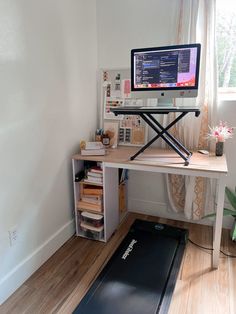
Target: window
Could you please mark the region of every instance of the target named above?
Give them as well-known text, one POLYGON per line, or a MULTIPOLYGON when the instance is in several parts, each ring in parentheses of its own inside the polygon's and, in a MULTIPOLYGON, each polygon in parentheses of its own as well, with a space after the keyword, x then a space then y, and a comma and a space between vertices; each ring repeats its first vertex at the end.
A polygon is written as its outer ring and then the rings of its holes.
POLYGON ((223 0, 217 0, 217 7, 216 30, 217 51, 218 63, 218 81, 219 93, 224 94, 224 96, 230 95, 232 98, 236 99, 236 0, 230 0, 227 1, 223 0))

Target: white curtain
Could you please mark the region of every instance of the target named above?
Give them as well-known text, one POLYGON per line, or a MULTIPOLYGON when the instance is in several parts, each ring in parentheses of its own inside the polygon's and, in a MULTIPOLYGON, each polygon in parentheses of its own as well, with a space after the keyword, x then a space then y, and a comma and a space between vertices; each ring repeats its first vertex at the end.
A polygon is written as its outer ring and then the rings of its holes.
MULTIPOLYGON (((216 4, 216 0, 181 0, 179 10, 177 44, 197 43, 201 43, 200 79, 199 86, 199 91, 197 99, 188 99, 176 100, 176 105, 198 106, 202 110, 200 115, 197 119, 194 115, 190 115, 179 121, 174 131, 175 135, 191 150, 202 149, 210 149, 206 137, 208 130, 208 125, 214 125, 216 120, 217 108, 217 67, 215 49, 215 24, 216 4)), ((212 182, 207 179, 173 175, 167 175, 167 187, 168 195, 171 207, 174 211, 179 212, 184 211, 185 215, 188 219, 200 219, 204 214, 213 209, 212 182)))

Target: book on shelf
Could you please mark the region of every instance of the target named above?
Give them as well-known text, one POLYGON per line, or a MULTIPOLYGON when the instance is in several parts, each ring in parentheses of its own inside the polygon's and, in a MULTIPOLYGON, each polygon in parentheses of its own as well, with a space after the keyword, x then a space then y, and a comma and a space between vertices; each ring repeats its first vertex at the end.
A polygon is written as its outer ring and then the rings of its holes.
POLYGON ((91 167, 89 171, 93 173, 103 174, 103 169, 101 167, 97 166, 92 166, 94 167, 91 167))
POLYGON ((85 176, 85 180, 87 180, 97 183, 102 183, 103 181, 103 177, 96 177, 89 175, 88 174, 86 178, 85 176))
POLYGON ((102 171, 101 173, 97 172, 94 172, 90 170, 87 172, 87 176, 95 177, 98 178, 102 178, 103 176, 102 171))
POLYGON ((103 181, 101 180, 96 180, 89 178, 85 178, 83 181, 86 183, 91 184, 95 184, 102 185, 103 181))
POLYGON ((102 186, 102 182, 95 181, 87 179, 84 179, 84 182, 90 184, 95 184, 99 186, 102 186))
POLYGON ((100 148, 102 149, 81 149, 81 155, 86 156, 90 156, 97 155, 95 156, 99 155, 97 156, 101 155, 105 155, 106 153, 106 152, 105 148, 100 148))
POLYGON ((104 144, 103 146, 102 142, 92 142, 82 141, 81 140, 80 145, 81 150, 99 150, 104 148, 104 144))
POLYGON ((86 203, 96 204, 101 205, 102 203, 102 198, 101 196, 93 195, 82 196, 84 195, 81 196, 81 201, 85 202, 86 203))
POLYGON ((96 186, 90 185, 86 183, 87 184, 81 184, 80 188, 81 192, 81 196, 82 194, 85 195, 93 195, 102 196, 103 194, 103 187, 101 186, 96 186))
POLYGON ((80 209, 84 209, 100 212, 102 212, 102 204, 94 204, 85 202, 81 200, 82 201, 78 201, 77 204, 77 208, 80 209))

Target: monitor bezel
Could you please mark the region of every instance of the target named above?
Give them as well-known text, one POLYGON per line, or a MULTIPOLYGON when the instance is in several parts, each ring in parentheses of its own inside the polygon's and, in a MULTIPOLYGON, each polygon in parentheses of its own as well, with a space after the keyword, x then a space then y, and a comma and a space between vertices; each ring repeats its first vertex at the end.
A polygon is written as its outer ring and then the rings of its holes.
POLYGON ((196 91, 198 90, 199 82, 200 62, 201 44, 197 43, 193 44, 188 44, 176 45, 157 47, 140 48, 136 48, 131 50, 131 91, 134 92, 143 92, 166 91, 184 91, 191 90, 196 91), (180 49, 182 48, 197 48, 196 72, 196 77, 195 86, 188 86, 166 87, 156 87, 136 88, 134 86, 134 54, 137 52, 143 52, 169 50, 175 50, 180 49))

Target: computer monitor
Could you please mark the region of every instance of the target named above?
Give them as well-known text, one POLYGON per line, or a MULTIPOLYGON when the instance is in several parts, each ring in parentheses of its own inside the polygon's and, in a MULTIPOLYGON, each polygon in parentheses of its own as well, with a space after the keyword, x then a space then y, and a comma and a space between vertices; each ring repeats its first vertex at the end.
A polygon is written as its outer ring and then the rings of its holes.
POLYGON ((167 98, 196 97, 198 93, 199 69, 201 44, 186 44, 184 45, 166 46, 164 47, 131 49, 131 94, 133 98, 167 98))

